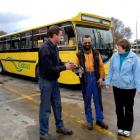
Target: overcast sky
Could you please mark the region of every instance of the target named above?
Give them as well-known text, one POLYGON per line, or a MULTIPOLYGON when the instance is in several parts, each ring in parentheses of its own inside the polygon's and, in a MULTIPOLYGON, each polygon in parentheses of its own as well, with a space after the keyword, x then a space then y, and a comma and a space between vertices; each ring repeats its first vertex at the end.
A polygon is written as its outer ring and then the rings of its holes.
POLYGON ((0 30, 2 29, 8 32, 16 31, 24 28, 24 29, 35 26, 57 21, 75 16, 78 12, 85 12, 99 15, 107 17, 114 17, 120 19, 126 25, 124 26, 128 26, 132 29, 133 35, 132 39, 135 39, 136 35, 135 33, 136 31, 136 22, 137 20, 138 30, 138 36, 140 39, 140 11, 139 0, 86 0, 0 0, 0 30))

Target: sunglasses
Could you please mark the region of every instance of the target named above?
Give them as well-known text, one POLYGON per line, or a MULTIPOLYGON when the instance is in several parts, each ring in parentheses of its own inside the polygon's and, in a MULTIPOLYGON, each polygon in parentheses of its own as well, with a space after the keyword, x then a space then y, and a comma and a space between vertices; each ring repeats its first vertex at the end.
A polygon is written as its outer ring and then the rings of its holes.
POLYGON ((86 45, 90 45, 92 43, 90 42, 85 42, 82 44, 86 45))

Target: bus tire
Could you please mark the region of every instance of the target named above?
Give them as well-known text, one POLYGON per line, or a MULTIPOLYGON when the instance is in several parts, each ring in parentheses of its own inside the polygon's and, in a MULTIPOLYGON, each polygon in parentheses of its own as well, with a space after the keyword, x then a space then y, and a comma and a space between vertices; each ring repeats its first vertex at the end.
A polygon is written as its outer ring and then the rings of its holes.
POLYGON ((39 68, 37 64, 35 71, 35 79, 38 80, 39 74, 39 68))
POLYGON ((0 63, 0 73, 3 73, 4 71, 1 61, 0 63))

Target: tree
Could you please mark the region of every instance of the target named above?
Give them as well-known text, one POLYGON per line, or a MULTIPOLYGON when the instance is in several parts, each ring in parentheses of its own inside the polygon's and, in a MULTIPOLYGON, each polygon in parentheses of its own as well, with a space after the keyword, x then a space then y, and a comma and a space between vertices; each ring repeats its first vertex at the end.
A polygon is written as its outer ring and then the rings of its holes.
POLYGON ((6 33, 5 31, 0 31, 0 36, 3 35, 7 34, 6 33))
POLYGON ((132 35, 132 33, 130 27, 125 27, 125 24, 124 26, 123 22, 116 18, 112 17, 111 16, 112 26, 112 33, 114 38, 115 44, 119 39, 124 38, 130 39, 132 35))
POLYGON ((137 43, 139 46, 140 42, 140 39, 135 39, 134 42, 135 46, 137 43))

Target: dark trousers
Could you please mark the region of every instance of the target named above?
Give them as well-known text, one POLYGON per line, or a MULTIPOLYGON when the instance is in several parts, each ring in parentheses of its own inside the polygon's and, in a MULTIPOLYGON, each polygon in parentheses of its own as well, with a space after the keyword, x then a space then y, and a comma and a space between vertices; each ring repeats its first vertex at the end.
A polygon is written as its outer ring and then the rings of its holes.
POLYGON ((40 103, 40 110, 39 117, 40 129, 40 133, 43 134, 48 133, 49 127, 49 119, 51 112, 51 107, 52 107, 54 114, 56 125, 57 128, 61 128, 64 127, 63 121, 61 115, 62 114, 61 99, 60 95, 59 84, 57 82, 53 81, 48 81, 42 78, 39 78, 39 85, 41 93, 40 98, 41 102, 40 103))
POLYGON ((126 130, 131 131, 133 126, 134 119, 133 112, 134 98, 136 93, 136 89, 121 89, 114 87, 113 86, 114 98, 116 107, 117 123, 118 129, 126 130))

